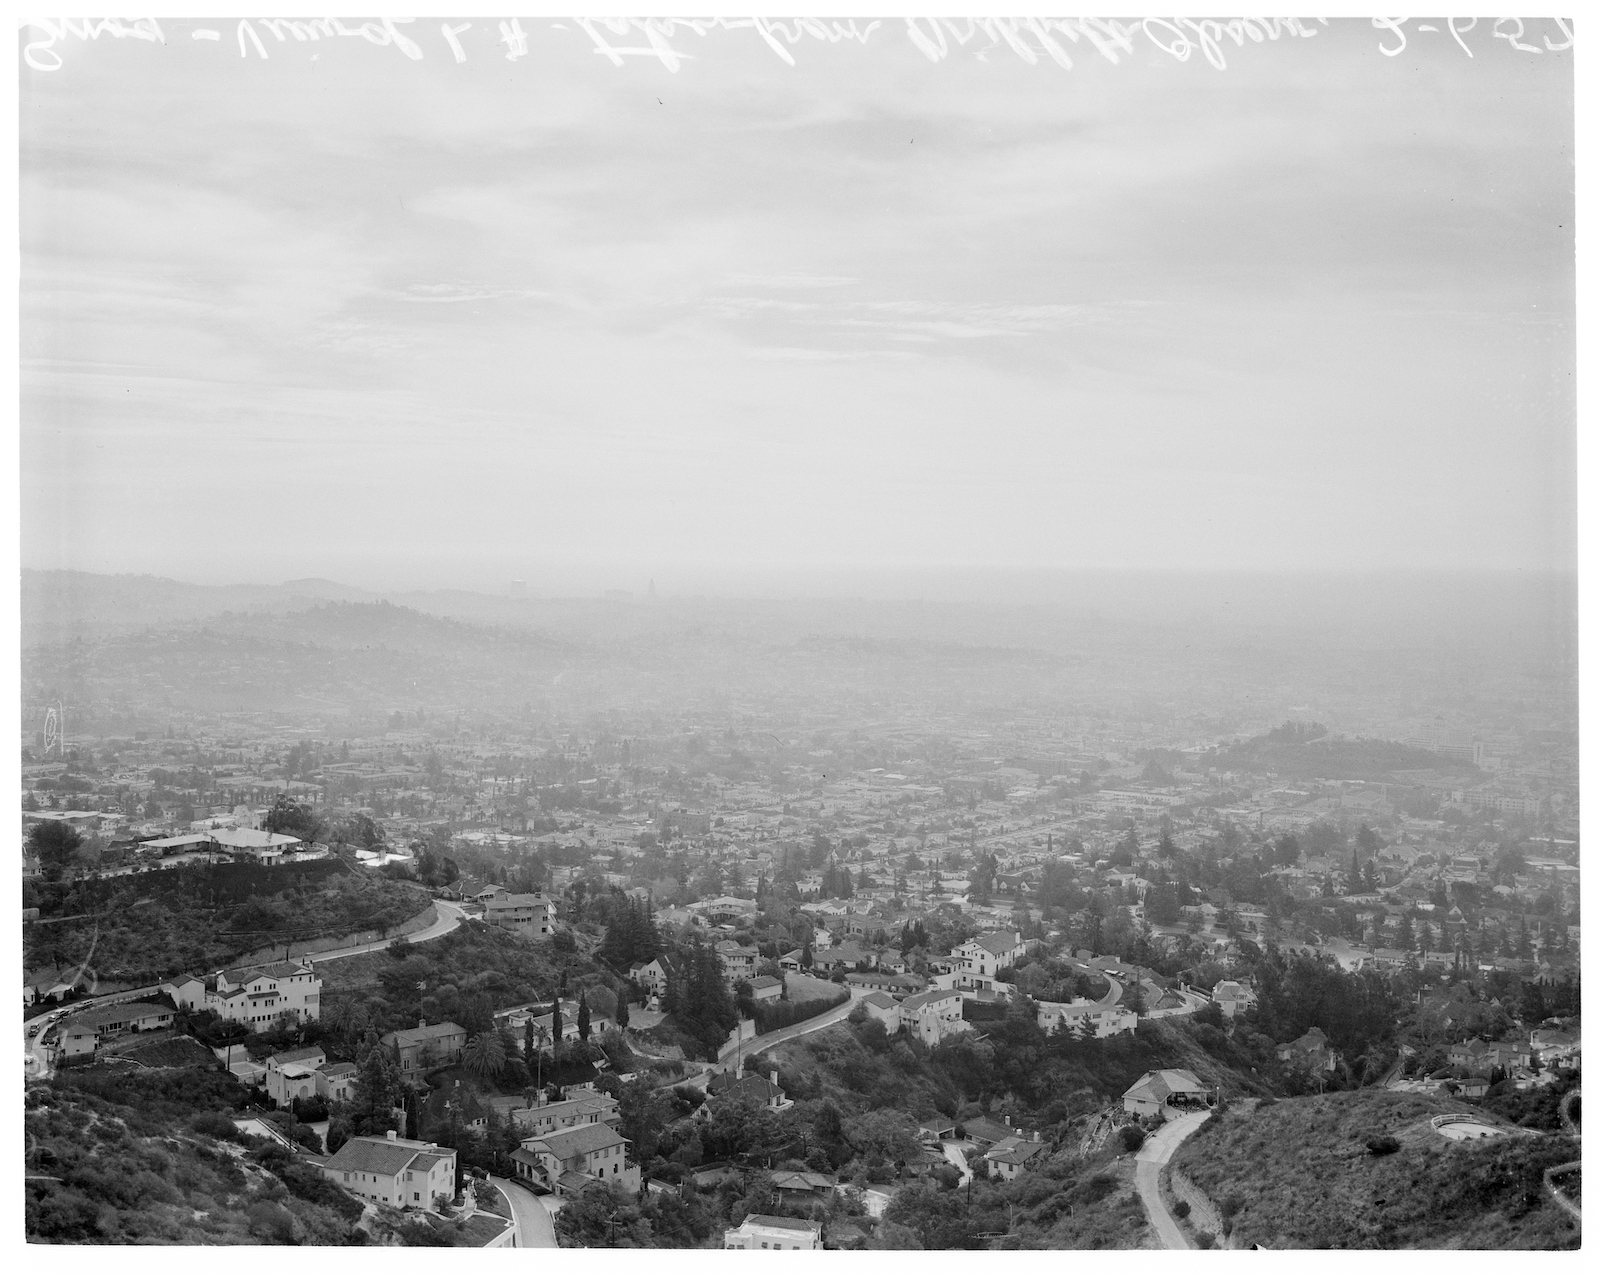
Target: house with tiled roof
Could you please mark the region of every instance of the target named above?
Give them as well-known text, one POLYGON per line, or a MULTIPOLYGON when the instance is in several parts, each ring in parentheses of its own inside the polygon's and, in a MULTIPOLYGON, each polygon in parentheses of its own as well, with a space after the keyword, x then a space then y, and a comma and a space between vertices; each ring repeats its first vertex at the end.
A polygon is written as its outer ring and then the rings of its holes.
POLYGON ((553 1102, 541 1098, 534 1106, 514 1109, 510 1113, 514 1123, 529 1136, 540 1136, 583 1125, 605 1123, 615 1128, 620 1125, 619 1102, 609 1094, 596 1091, 553 1102))
POLYGON ((456 1193, 456 1156, 454 1150, 431 1143, 399 1138, 392 1130, 384 1138, 363 1136, 349 1139, 321 1167, 326 1177, 365 1199, 405 1209, 435 1210, 438 1198, 452 1199, 456 1193))
MULTIPOLYGON (((741 1064, 734 1074, 722 1072, 713 1077, 706 1087, 708 1095, 715 1100, 749 1102, 773 1111, 785 1110, 794 1105, 778 1084, 778 1071, 772 1070, 769 1079, 754 1075, 745 1075, 741 1064)), ((698 1110, 697 1115, 709 1117, 709 1102, 698 1110)))
POLYGON ((403 1079, 409 1083, 419 1083, 427 1071, 459 1061, 466 1044, 467 1034, 464 1028, 451 1021, 430 1025, 420 1020, 418 1027, 387 1033, 379 1039, 381 1045, 394 1051, 403 1079))
POLYGON ((1009 1181, 1014 1179, 1047 1151, 1046 1144, 1035 1135, 1026 1135, 1016 1132, 990 1147, 984 1155, 991 1177, 1009 1181))
POLYGON ((991 987, 1000 969, 1011 966, 1026 953, 1026 948, 1018 931, 1008 929, 986 932, 956 947, 951 954, 961 985, 982 988, 991 987))
POLYGON ((1257 998, 1252 989, 1243 983, 1233 980, 1224 980, 1217 983, 1212 990, 1211 999, 1226 1018, 1232 1019, 1256 1004, 1257 998))
POLYGON ((627 1163, 625 1151, 630 1142, 606 1123, 592 1123, 524 1139, 519 1150, 511 1155, 516 1174, 524 1182, 545 1187, 560 1195, 573 1195, 595 1181, 613 1183, 635 1193, 640 1188, 639 1166, 627 1163))
POLYGON ((1211 1091, 1191 1071, 1184 1069, 1163 1069, 1144 1073, 1123 1095, 1123 1110, 1141 1116, 1157 1116, 1167 1119, 1212 1105, 1211 1091))

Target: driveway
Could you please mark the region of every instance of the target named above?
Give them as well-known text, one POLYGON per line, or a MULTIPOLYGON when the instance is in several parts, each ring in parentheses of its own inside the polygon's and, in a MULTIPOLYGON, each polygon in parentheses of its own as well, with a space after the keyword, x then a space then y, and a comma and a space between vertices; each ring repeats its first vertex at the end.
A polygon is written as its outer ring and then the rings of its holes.
POLYGON ((960 1172, 961 1176, 958 1186, 966 1186, 973 1175, 965 1157, 963 1144, 946 1141, 941 1143, 941 1150, 946 1160, 960 1172))
POLYGON ((517 1225, 516 1246, 523 1248, 535 1247, 554 1248, 558 1247, 553 1228, 552 1216, 544 1204, 544 1198, 506 1179, 491 1177, 490 1181, 506 1202, 508 1214, 517 1225))
POLYGON ((1149 1138, 1137 1154, 1135 1174, 1137 1189, 1148 1216, 1164 1248, 1189 1250, 1192 1246, 1161 1198, 1159 1186, 1160 1171, 1180 1144, 1209 1116, 1210 1112, 1196 1112, 1168 1122, 1155 1134, 1149 1138))

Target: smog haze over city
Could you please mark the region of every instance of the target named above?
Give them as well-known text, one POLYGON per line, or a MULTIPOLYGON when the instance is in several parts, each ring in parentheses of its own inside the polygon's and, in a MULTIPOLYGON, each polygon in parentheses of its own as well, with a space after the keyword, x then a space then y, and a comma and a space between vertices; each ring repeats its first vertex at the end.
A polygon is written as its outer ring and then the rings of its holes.
POLYGON ((21 734, 28 1235, 30 1242, 833 1249, 1578 1248, 1581 1057, 1572 23, 1553 19, 457 19, 40 21, 21 32, 21 734))

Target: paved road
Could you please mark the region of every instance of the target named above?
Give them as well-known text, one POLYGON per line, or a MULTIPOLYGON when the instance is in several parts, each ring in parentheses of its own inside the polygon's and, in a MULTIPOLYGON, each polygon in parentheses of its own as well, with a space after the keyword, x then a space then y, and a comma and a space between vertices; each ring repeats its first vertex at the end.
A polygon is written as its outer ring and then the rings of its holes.
POLYGON ((517 1224, 516 1246, 522 1248, 536 1247, 553 1248, 558 1247, 553 1228, 553 1220, 542 1199, 526 1189, 506 1179, 491 1177, 490 1181, 507 1202, 508 1214, 517 1224))
MULTIPOLYGON (((57 1022, 68 1013, 74 1013, 82 1009, 140 1000, 160 994, 160 985, 154 985, 79 1000, 65 1009, 49 1010, 23 1023, 23 1037, 25 1052, 24 1064, 28 1075, 48 1078, 51 1066, 50 1050, 43 1045, 44 1029, 42 1025, 47 1018, 57 1022), (41 1025, 39 1037, 29 1038, 28 1031, 35 1024, 41 1025)), ((426 942, 443 936, 459 927, 466 915, 460 907, 443 901, 435 901, 437 919, 433 924, 406 937, 413 943, 426 942)), ((385 949, 394 941, 390 938, 350 947, 312 954, 311 958, 316 964, 385 949)))
POLYGON ((721 1059, 713 1070, 725 1070, 739 1056, 747 1057, 767 1048, 836 1024, 846 1019, 857 1001, 865 994, 860 988, 852 990, 850 999, 833 1009, 811 1019, 755 1037, 742 1043, 737 1050, 721 1059))
POLYGON ((1160 1172, 1180 1143, 1208 1118, 1210 1112, 1197 1112, 1169 1121, 1153 1136, 1148 1139, 1137 1155, 1135 1173, 1137 1189, 1148 1216, 1164 1248, 1173 1249, 1190 1249, 1191 1245, 1161 1198, 1159 1186, 1160 1172))
MULTIPOLYGON (((404 937, 411 943, 426 942, 443 936, 459 927, 465 916, 464 910, 453 904, 440 900, 434 903, 438 916, 433 924, 404 937)), ((329 960, 340 959, 386 949, 395 941, 392 937, 358 945, 310 954, 310 959, 319 964, 329 960)))

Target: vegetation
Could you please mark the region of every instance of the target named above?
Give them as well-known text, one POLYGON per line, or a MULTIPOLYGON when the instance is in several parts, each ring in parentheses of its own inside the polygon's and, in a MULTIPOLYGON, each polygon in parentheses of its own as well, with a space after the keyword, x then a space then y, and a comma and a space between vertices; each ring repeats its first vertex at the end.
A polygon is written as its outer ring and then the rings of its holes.
POLYGON ((354 871, 335 859, 270 867, 247 863, 189 866, 128 876, 27 884, 26 905, 40 907, 41 917, 65 919, 26 927, 25 968, 73 966, 85 959, 93 947, 93 963, 101 981, 152 982, 184 972, 215 969, 252 952, 305 939, 337 936, 365 930, 391 931, 430 903, 422 888, 354 871))
POLYGON ((324 969, 324 1017, 334 1025, 350 1021, 358 1032, 370 1026, 380 1033, 415 1026, 420 1017, 430 1022, 455 1021, 474 1035, 492 1029, 494 1011, 502 1006, 549 1000, 565 980, 574 990, 627 985, 579 953, 563 954, 550 944, 532 944, 493 927, 468 925, 425 944, 410 946, 395 955, 382 952, 330 962, 324 969))
POLYGON ((1519 1134, 1461 1142, 1446 1140, 1429 1123, 1433 1115, 1475 1110, 1452 1100, 1368 1090, 1281 1101, 1246 1114, 1236 1109, 1209 1121, 1179 1149, 1172 1162, 1220 1204, 1234 1248, 1260 1243, 1272 1248, 1577 1248, 1579 1232, 1542 1191, 1543 1169, 1578 1158, 1577 1144, 1566 1137, 1519 1134), (1368 1142, 1398 1144, 1393 1152, 1372 1154, 1368 1142))
POLYGON ((362 1213, 361 1202, 277 1145, 239 1135, 227 1115, 230 1101, 243 1095, 233 1077, 214 1071, 115 1073, 105 1067, 67 1072, 51 1083, 30 1083, 25 1100, 26 1162, 25 1215, 28 1240, 43 1243, 236 1244, 342 1244, 366 1242, 367 1234, 353 1226, 362 1213))
POLYGON ((842 987, 836 996, 829 998, 815 998, 802 1001, 782 1001, 750 1002, 749 1011, 755 1022, 757 1034, 764 1034, 814 1018, 839 1006, 849 999, 851 993, 842 987))

